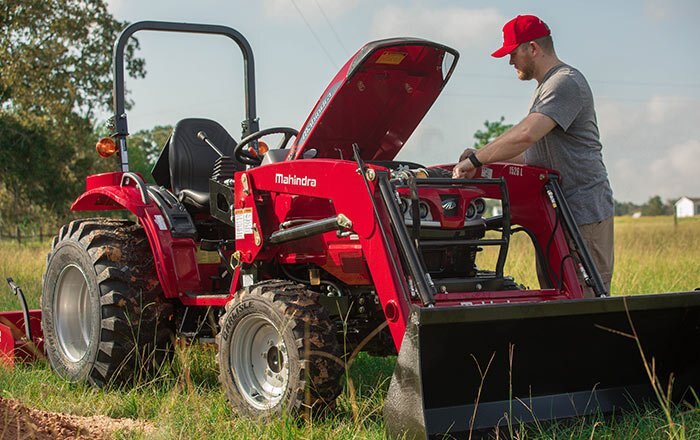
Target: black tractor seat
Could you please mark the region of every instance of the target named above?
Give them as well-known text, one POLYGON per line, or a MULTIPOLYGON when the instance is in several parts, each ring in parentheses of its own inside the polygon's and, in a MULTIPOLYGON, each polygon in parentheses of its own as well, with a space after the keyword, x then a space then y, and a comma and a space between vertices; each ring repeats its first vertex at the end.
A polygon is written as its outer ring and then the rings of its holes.
MULTIPOLYGON (((196 118, 187 118, 178 122, 160 155, 152 171, 153 176, 157 184, 169 188, 191 213, 209 212, 209 182, 218 154, 196 135, 203 130, 211 142, 226 156, 232 157, 234 148, 238 144, 221 125, 213 120, 196 118)), ((245 165, 235 161, 236 171, 245 169, 245 165)))

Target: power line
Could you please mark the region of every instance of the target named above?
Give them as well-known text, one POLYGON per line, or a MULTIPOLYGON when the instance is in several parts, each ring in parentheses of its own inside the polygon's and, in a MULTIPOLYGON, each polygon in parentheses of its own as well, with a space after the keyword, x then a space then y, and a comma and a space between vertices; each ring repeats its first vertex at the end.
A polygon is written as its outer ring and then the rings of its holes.
POLYGON ((294 0, 290 0, 293 5, 301 17, 307 27, 312 34, 323 51, 326 55, 333 66, 337 71, 338 66, 331 55, 323 44, 321 40, 311 26, 300 9, 297 5, 294 0))
POLYGON ((320 11, 329 27, 330 27, 336 39, 346 54, 350 54, 348 50, 343 43, 339 35, 336 31, 336 30, 328 18, 324 10, 318 0, 315 0, 315 2, 320 11))
MULTIPOLYGON (((443 96, 461 98, 495 99, 521 100, 529 98, 527 96, 482 94, 454 92, 446 92, 441 95, 443 96)), ((651 98, 625 98, 602 95, 598 95, 595 97, 597 101, 603 99, 608 101, 621 102, 649 102, 651 98)), ((677 98, 655 98, 655 101, 661 102, 684 103, 691 103, 700 102, 700 99, 687 97, 679 97, 677 98)))
POLYGON ((445 92, 441 94, 441 96, 461 98, 468 98, 491 99, 502 99, 523 100, 528 98, 526 96, 502 95, 475 94, 469 93, 449 92, 445 92))
MULTIPOLYGON (((675 87, 691 87, 693 88, 700 87, 700 83, 679 83, 657 82, 636 81, 618 80, 603 80, 592 78, 588 79, 592 83, 638 86, 652 86, 675 87)), ((512 79, 515 77, 511 75, 496 74, 468 73, 455 72, 453 76, 498 79, 512 79)))
POLYGON ((700 87, 700 83, 672 83, 650 82, 622 81, 620 80, 601 80, 591 79, 591 81, 596 83, 611 84, 616 84, 638 86, 652 86, 675 87, 700 87))

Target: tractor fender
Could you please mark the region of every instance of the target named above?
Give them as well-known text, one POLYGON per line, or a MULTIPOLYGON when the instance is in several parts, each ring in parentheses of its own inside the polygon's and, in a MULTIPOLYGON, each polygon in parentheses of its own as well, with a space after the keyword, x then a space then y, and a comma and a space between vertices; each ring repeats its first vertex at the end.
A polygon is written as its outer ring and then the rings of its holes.
MULTIPOLYGON (((197 247, 194 238, 195 234, 194 225, 186 229, 179 228, 179 233, 170 225, 172 216, 164 212, 168 204, 158 203, 153 193, 149 190, 138 174, 132 173, 113 172, 89 176, 86 180, 86 191, 75 200, 71 207, 71 211, 97 211, 126 209, 136 216, 140 225, 144 228, 152 253, 158 277, 163 291, 166 298, 175 298, 183 295, 187 292, 198 292, 203 289, 196 259, 197 247)), ((182 215, 191 221, 188 214, 182 209, 182 215)))

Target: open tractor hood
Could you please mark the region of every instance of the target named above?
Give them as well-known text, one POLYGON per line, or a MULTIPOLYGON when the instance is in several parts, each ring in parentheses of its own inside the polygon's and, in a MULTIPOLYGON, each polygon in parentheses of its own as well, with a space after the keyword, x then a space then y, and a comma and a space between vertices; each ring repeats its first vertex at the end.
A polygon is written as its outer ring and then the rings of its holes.
POLYGON ((315 156, 311 153, 306 154, 318 158, 352 159, 352 145, 357 143, 363 160, 393 160, 437 98, 453 71, 459 55, 454 49, 425 40, 401 38, 376 41, 363 46, 340 70, 326 89, 300 131, 299 136, 286 159, 302 158, 307 151, 316 150, 315 156))

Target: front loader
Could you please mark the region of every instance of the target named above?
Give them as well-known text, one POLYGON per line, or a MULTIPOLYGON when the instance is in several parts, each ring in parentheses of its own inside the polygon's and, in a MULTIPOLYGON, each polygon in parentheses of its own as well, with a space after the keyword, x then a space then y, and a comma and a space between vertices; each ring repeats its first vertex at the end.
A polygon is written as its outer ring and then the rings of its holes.
POLYGON ((603 286, 561 192, 557 171, 512 164, 484 165, 474 179, 451 179, 450 166, 428 166, 394 159, 449 80, 459 53, 443 45, 415 38, 382 39, 363 46, 336 74, 300 130, 284 127, 259 130, 255 101, 254 58, 249 42, 235 30, 221 26, 141 21, 125 28, 115 46, 114 135, 97 146, 102 155, 118 154, 120 170, 87 177, 86 190, 72 205, 74 211, 129 210, 136 221, 95 218, 74 221, 62 228, 49 253, 42 294, 43 339, 51 366, 64 378, 105 386, 127 382, 158 367, 170 357, 172 336, 217 341, 221 384, 236 413, 258 416, 314 411, 331 405, 342 389, 340 379, 348 353, 364 350, 377 355, 399 354, 385 406, 386 428, 391 437, 425 438, 446 434, 456 436, 509 423, 562 418, 621 409, 655 398, 640 352, 644 353, 662 382, 673 376, 673 399, 691 401, 700 384, 700 294, 696 292, 610 297, 603 286), (238 143, 215 121, 195 117, 178 121, 153 170, 155 185, 146 184, 141 175, 129 171, 124 93, 123 50, 128 39, 139 30, 225 35, 236 43, 244 57, 245 118, 238 143), (529 290, 504 272, 512 234, 528 234, 544 274, 543 288, 529 290), (494 268, 478 267, 477 258, 486 247, 494 247, 498 255, 494 268), (282 137, 277 149, 269 149, 261 138, 276 134, 282 137), (581 279, 595 290, 597 297, 584 300, 581 279), (498 216, 489 213, 493 204, 501 208, 498 216))

